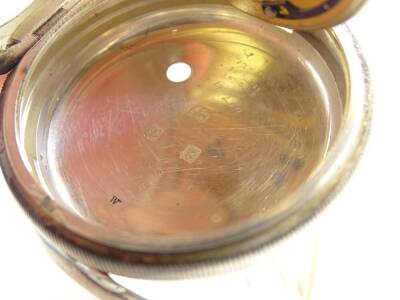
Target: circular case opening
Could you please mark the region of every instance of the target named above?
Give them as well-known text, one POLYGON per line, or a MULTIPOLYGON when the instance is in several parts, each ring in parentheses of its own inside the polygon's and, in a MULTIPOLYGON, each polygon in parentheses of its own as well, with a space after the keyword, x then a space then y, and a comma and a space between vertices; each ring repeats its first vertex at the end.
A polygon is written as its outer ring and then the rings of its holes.
MULTIPOLYGON (((94 241, 123 249, 148 252, 167 253, 210 248, 245 238, 262 229, 274 231, 274 226, 307 204, 310 189, 316 188, 321 174, 327 174, 327 159, 337 147, 342 128, 348 125, 348 88, 340 48, 328 31, 312 34, 300 34, 267 24, 226 5, 175 5, 161 1, 144 2, 140 5, 122 1, 111 1, 74 18, 32 52, 20 66, 21 85, 18 97, 6 103, 7 132, 16 132, 17 149, 9 142, 8 151, 18 177, 39 210, 49 218, 52 225, 62 226, 94 241), (190 67, 190 77, 173 82, 167 78, 168 69, 178 63, 190 67)), ((302 222, 307 214, 294 223, 302 222)))

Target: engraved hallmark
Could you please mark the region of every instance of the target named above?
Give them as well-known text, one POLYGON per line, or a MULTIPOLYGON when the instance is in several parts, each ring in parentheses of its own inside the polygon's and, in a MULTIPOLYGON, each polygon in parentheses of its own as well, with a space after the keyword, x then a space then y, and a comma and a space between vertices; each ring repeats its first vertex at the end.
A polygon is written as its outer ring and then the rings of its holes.
POLYGON ((201 123, 205 123, 209 120, 210 116, 208 109, 202 106, 195 106, 189 113, 190 117, 201 123))
POLYGON ((202 150, 198 147, 193 145, 188 145, 182 153, 181 151, 180 158, 190 164, 194 163, 201 155, 202 154, 202 150))
POLYGON ((161 137, 164 133, 164 130, 160 127, 158 125, 154 125, 146 131, 144 136, 145 136, 146 139, 153 142, 161 138, 161 137))
POLYGON ((111 204, 114 205, 121 204, 122 202, 122 200, 115 196, 114 195, 110 201, 111 204))

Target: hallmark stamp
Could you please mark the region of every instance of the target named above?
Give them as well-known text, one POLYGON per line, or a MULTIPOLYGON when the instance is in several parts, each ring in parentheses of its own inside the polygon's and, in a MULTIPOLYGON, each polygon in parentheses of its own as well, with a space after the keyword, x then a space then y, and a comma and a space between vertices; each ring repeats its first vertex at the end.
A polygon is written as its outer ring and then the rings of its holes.
POLYGON ((152 126, 147 130, 146 131, 144 135, 147 140, 151 141, 155 141, 161 138, 161 137, 164 133, 164 130, 156 124, 152 126))
POLYGON ((121 204, 122 202, 122 200, 115 196, 114 195, 110 201, 111 204, 114 205, 121 204))
POLYGON ((188 145, 185 149, 185 150, 180 153, 180 159, 181 159, 190 164, 193 164, 201 155, 202 154, 202 150, 198 147, 194 145, 188 145))
POLYGON ((208 109, 202 106, 197 106, 195 107, 189 111, 189 114, 192 118, 201 123, 205 123, 209 120, 210 116, 208 109))

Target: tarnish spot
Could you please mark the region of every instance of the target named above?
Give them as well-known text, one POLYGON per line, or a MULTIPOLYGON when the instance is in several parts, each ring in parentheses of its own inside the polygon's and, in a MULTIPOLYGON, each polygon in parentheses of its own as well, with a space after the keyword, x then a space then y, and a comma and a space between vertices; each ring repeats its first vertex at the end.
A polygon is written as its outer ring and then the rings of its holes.
POLYGON ((45 197, 44 197, 41 204, 43 208, 47 210, 47 211, 51 213, 54 212, 55 208, 55 206, 53 204, 51 199, 47 196, 45 197))
POLYGON ((301 170, 304 166, 304 162, 300 159, 295 159, 291 164, 291 166, 292 170, 297 172, 301 170))
POLYGON ((286 178, 284 174, 279 172, 275 174, 272 179, 274 184, 276 187, 280 187, 284 186, 285 182, 286 182, 286 178))

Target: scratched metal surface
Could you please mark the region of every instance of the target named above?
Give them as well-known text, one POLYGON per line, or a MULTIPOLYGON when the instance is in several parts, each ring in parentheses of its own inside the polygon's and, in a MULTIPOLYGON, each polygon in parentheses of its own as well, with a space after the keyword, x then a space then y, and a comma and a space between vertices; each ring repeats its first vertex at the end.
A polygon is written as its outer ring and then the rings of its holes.
POLYGON ((209 22, 206 26, 184 25, 151 33, 142 41, 127 45, 94 64, 60 102, 49 124, 41 125, 50 128, 46 154, 39 155, 44 174, 53 185, 49 187, 68 205, 90 221, 126 234, 156 236, 180 236, 211 232, 257 217, 272 216, 290 206, 290 195, 307 179, 323 158, 327 150, 331 130, 332 112, 339 112, 340 99, 331 73, 315 50, 304 41, 281 29, 266 33, 251 24, 243 25, 233 22, 209 22), (170 64, 182 62, 189 64, 192 70, 190 78, 182 83, 171 82, 165 75, 170 64), (295 47, 283 46, 295 43, 295 47))
MULTIPOLYGON (((396 13, 400 5, 392 3, 392 9, 386 10, 384 14, 377 14, 383 4, 378 1, 370 1, 371 5, 351 25, 357 37, 361 40, 374 76, 376 116, 372 138, 360 168, 338 200, 326 210, 316 227, 321 237, 317 270, 312 290, 307 288, 309 262, 307 249, 313 244, 307 237, 312 234, 300 234, 282 243, 271 257, 269 263, 259 264, 258 268, 242 274, 242 278, 235 280, 230 276, 212 286, 214 291, 220 292, 221 298, 226 298, 229 291, 229 299, 329 299, 399 299, 398 279, 400 274, 399 243, 394 242, 400 223, 398 216, 399 202, 393 200, 393 195, 398 194, 398 169, 391 167, 400 164, 398 155, 400 148, 399 142, 394 138, 398 122, 399 101, 395 101, 392 95, 397 95, 397 83, 398 61, 394 60, 400 50, 399 40, 392 39, 400 23, 396 13), (382 47, 388 44, 390 40, 390 47, 385 47, 385 55, 382 55, 382 47), (306 282, 305 289, 298 284, 299 280, 306 282), (306 291, 306 296, 300 291, 306 291)), ((95 299, 56 268, 43 250, 26 217, 20 210, 16 202, 4 200, 1 205, 0 219, 3 246, 8 244, 14 247, 3 247, 0 258, 2 269, 0 277, 3 283, 2 292, 6 299, 95 299), (15 258, 24 269, 16 268, 15 258), (10 224, 14 224, 11 231, 10 224)), ((148 282, 148 290, 156 294, 151 300, 165 299, 166 292, 159 285, 164 283, 175 299, 204 299, 212 289, 209 282, 199 287, 190 285, 191 281, 186 281, 178 288, 175 283, 148 282), (177 292, 182 293, 182 297, 176 296, 177 292)), ((11 199, 12 195, 1 177, 0 192, 3 199, 11 199)), ((15 5, 18 0, 2 4, 0 15, 15 5)), ((132 289, 138 290, 138 282, 132 282, 132 289)))

